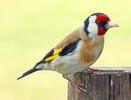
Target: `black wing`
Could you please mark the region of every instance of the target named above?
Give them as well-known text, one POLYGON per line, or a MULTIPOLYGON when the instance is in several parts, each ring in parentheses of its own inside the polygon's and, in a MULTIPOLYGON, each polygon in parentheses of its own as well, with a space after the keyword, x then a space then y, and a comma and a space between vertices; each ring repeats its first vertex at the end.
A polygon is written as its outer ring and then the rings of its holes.
POLYGON ((80 40, 79 38, 79 40, 72 42, 65 47, 59 54, 61 56, 67 55, 68 54, 74 51, 76 48, 80 40))
POLYGON ((48 53, 47 54, 38 64, 47 62, 52 60, 60 56, 64 56, 74 51, 76 48, 80 40, 79 38, 79 40, 72 42, 60 50, 59 49, 55 50, 53 49, 48 53), (60 52, 55 53, 55 51, 59 50, 58 51, 60 52))

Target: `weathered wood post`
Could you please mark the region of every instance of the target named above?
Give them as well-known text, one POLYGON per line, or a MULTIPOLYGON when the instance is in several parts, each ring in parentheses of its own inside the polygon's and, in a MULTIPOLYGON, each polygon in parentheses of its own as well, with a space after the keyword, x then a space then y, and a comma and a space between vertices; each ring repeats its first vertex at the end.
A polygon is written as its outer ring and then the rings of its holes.
POLYGON ((93 68, 93 69, 97 69, 101 71, 100 72, 96 72, 90 73, 85 72, 85 71, 77 73, 72 76, 74 82, 78 82, 85 84, 85 85, 81 87, 85 89, 89 92, 86 93, 82 92, 78 92, 69 82, 68 87, 68 100, 131 100, 131 67, 115 67, 117 68, 111 67, 101 67, 97 68, 93 68))

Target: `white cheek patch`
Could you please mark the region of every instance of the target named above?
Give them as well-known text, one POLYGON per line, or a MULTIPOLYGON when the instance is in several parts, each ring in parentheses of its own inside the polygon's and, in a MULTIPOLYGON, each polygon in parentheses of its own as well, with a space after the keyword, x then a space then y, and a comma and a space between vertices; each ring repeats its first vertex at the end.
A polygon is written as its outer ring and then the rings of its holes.
POLYGON ((97 37, 98 29, 98 27, 96 23, 95 22, 96 18, 95 14, 93 17, 92 15, 89 19, 89 24, 87 28, 87 30, 90 34, 89 33, 89 38, 92 39, 97 37))
POLYGON ((89 25, 87 29, 87 31, 88 31, 93 34, 96 34, 97 36, 98 31, 97 24, 95 23, 89 23, 89 25))
POLYGON ((87 29, 88 32, 90 33, 89 36, 90 39, 96 38, 98 33, 98 28, 96 23, 90 23, 87 29))
POLYGON ((92 15, 89 19, 89 22, 95 23, 96 18, 95 14, 93 17, 92 15))

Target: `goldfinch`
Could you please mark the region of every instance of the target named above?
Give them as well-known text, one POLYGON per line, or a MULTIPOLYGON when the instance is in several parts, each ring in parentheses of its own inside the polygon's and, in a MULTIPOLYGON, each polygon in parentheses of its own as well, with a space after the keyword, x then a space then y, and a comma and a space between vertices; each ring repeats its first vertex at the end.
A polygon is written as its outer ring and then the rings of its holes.
POLYGON ((104 36, 108 29, 114 27, 118 27, 118 25, 114 24, 106 14, 102 13, 94 13, 88 17, 80 27, 70 34, 62 41, 57 45, 39 62, 31 69, 26 72, 21 76, 18 78, 17 79, 17 80, 30 74, 37 71, 42 70, 49 70, 56 71, 62 74, 64 78, 65 78, 70 81, 72 85, 76 87, 78 90, 86 92, 86 90, 85 90, 80 87, 69 78, 69 75, 73 74, 80 71, 87 69, 97 60, 101 53, 103 49, 104 43, 104 36))

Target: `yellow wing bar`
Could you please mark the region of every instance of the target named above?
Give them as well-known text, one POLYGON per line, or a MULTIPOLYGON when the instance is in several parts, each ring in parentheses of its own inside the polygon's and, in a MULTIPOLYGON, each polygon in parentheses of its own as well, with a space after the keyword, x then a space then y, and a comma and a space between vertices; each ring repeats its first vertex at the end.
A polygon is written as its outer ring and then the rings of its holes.
POLYGON ((59 57, 59 53, 61 52, 63 48, 61 48, 53 51, 55 52, 49 57, 45 59, 46 62, 50 61, 58 57, 59 57))

